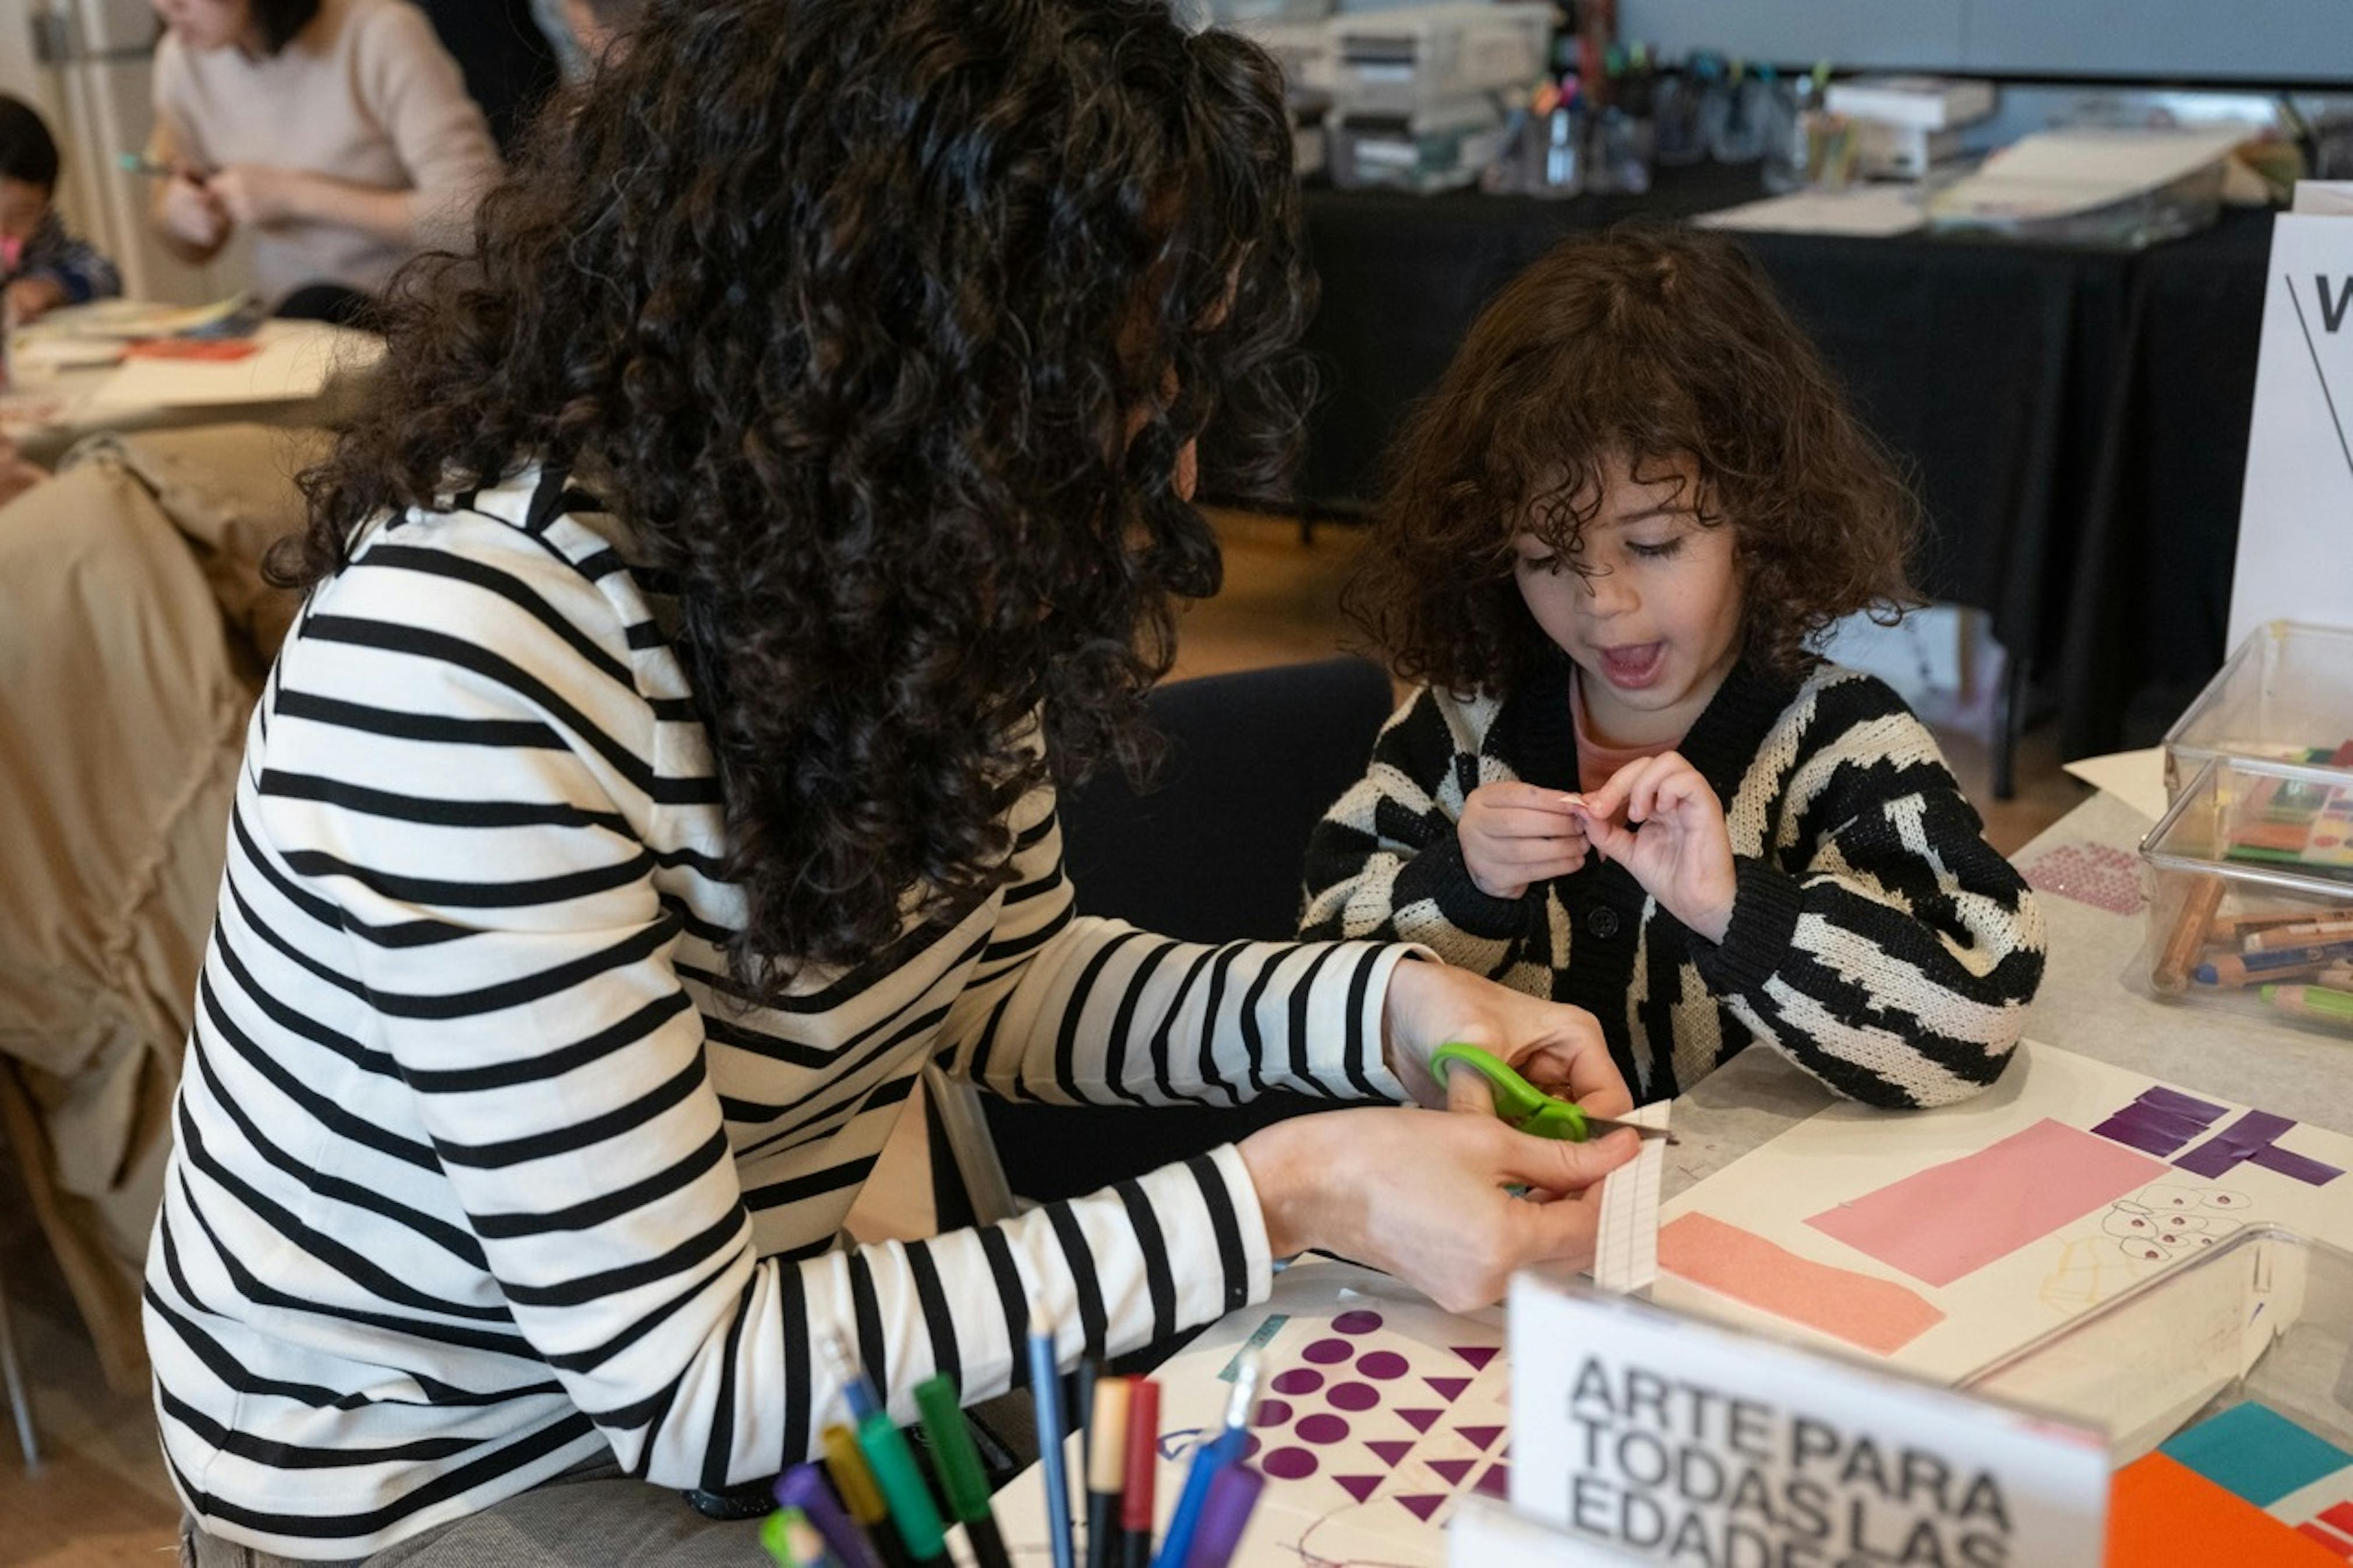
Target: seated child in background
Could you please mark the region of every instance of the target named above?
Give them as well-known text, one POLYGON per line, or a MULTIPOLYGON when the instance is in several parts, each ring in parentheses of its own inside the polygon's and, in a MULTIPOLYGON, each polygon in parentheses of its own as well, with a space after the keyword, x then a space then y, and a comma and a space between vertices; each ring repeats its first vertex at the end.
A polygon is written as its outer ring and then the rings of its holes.
POLYGON ((1825 662, 1810 647, 1839 619, 1867 609, 1891 620, 1915 600, 1904 570, 1917 506, 1745 252, 1699 232, 1622 232, 1562 245, 1517 278, 1487 310, 1402 440, 1390 493, 1347 603, 1403 677, 1423 683, 1379 736, 1367 775, 1331 809, 1310 842, 1302 935, 1419 940, 1452 962, 1596 1013, 1638 1101, 1675 1096, 1755 1039, 1768 1041, 1840 1095, 1883 1107, 1932 1106, 1973 1095, 2000 1075, 2044 970, 2043 923, 2023 879, 1991 846, 1926 729, 1887 685, 1825 662))
POLYGON ((0 93, 0 299, 5 299, 6 316, 19 323, 29 322, 56 308, 120 293, 121 281, 113 265, 88 243, 71 236, 52 205, 61 164, 58 148, 40 115, 20 100, 0 93))

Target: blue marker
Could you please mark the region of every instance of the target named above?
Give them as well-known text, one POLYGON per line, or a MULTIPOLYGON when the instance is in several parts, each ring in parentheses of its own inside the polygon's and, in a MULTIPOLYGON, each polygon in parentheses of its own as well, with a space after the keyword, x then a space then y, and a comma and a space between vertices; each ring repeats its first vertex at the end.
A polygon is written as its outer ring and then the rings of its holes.
POLYGON ((1032 1394, 1041 1465, 1045 1475, 1048 1519, 1047 1525, 1054 1568, 1076 1568, 1066 1449, 1067 1426, 1062 1408, 1055 1328, 1050 1319, 1032 1318, 1029 1340, 1032 1394))
POLYGON ((1255 1408, 1261 1358, 1257 1346, 1247 1346, 1235 1364, 1233 1386, 1228 1403, 1224 1429, 1213 1439, 1204 1443, 1197 1451, 1153 1568, 1185 1568, 1213 1481, 1222 1470, 1240 1461, 1247 1441, 1247 1425, 1255 1408))
POLYGON ((844 1400, 851 1414, 853 1429, 861 1425, 881 1407, 872 1384, 866 1377, 860 1363, 838 1333, 828 1333, 822 1337, 821 1344, 828 1364, 840 1384, 844 1400))

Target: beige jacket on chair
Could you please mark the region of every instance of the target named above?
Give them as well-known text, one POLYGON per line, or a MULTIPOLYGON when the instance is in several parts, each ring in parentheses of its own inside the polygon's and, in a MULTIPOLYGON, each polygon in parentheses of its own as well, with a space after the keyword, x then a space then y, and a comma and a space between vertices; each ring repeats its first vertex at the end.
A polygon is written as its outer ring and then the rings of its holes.
POLYGON ((230 803, 250 706, 294 608, 291 596, 266 589, 258 575, 260 552, 302 517, 292 474, 322 453, 325 437, 250 425, 93 439, 76 449, 58 475, 0 509, 0 1111, 39 1217, 115 1384, 143 1387, 136 1293, 170 1138, 169 1113, 218 888, 230 803))

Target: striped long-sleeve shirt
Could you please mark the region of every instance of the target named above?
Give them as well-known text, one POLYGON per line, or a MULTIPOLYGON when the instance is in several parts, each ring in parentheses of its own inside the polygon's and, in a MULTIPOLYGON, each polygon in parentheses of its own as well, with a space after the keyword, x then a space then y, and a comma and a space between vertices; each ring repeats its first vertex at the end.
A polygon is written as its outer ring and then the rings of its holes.
POLYGON ((842 1246, 838 1231, 921 1066, 936 1058, 1000 1094, 1094 1102, 1230 1104, 1266 1086, 1345 1097, 1402 1097, 1382 1060, 1380 1014, 1395 944, 1182 944, 1073 913, 1050 792, 1016 807, 1013 882, 952 922, 915 928, 853 970, 809 973, 773 1008, 733 1000, 721 948, 744 917, 740 891, 723 879, 721 797, 662 599, 625 561, 609 522, 530 476, 375 528, 306 606, 253 715, 147 1278, 147 1324, 166 1460, 189 1510, 208 1532, 294 1556, 353 1557, 519 1491, 608 1447, 629 1472, 670 1488, 732 1486, 802 1458, 839 1405, 819 1339, 839 1332, 907 1419, 916 1383, 943 1370, 977 1398, 1021 1381, 1021 1335, 1034 1312, 1060 1322, 1063 1354, 1121 1351, 1217 1318, 1268 1288, 1268 1238, 1248 1173, 1230 1147, 995 1227, 902 1245, 842 1246))
POLYGON ((1883 682, 1827 664, 1800 683, 1736 665, 1679 747, 1724 803, 1738 885, 1731 921, 1720 946, 1694 934, 1656 903, 1624 868, 1593 854, 1577 873, 1533 886, 1519 899, 1492 898, 1470 879, 1456 829, 1467 797, 1482 784, 1513 779, 1574 792, 1580 779, 1565 657, 1503 698, 1418 692, 1382 731, 1367 774, 1331 809, 1310 841, 1303 931, 1308 937, 1408 938, 1522 991, 1583 1006, 1599 1017, 1620 1070, 1641 1100, 1677 1095, 1755 1039, 1768 1042, 1841 1096, 1884 1107, 1928 1106, 1963 1098, 1996 1080, 2018 1040, 2044 969, 2044 929, 2035 899, 2015 869, 1992 848, 1927 730, 1883 682))

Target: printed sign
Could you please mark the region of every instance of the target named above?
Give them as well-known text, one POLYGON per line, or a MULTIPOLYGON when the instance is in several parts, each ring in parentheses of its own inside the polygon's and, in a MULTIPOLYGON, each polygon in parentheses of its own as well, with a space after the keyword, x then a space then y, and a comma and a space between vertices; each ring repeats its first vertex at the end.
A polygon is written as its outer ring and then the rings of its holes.
POLYGON ((1517 1512, 1629 1559, 1728 1568, 2044 1568, 2101 1562, 2110 1475, 2103 1436, 1871 1368, 1525 1275, 1514 1281, 1510 1304, 1513 1421, 1510 1501, 1517 1512))
POLYGON ((2333 186, 2299 185, 2295 210, 2274 218, 2230 618, 2229 645, 2235 648, 2255 626, 2276 618, 2337 626, 2353 623, 2353 220, 2329 203, 2333 186))

